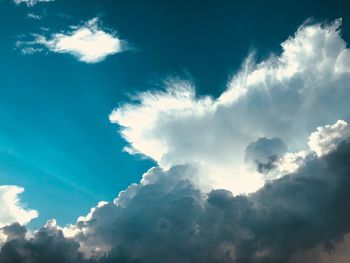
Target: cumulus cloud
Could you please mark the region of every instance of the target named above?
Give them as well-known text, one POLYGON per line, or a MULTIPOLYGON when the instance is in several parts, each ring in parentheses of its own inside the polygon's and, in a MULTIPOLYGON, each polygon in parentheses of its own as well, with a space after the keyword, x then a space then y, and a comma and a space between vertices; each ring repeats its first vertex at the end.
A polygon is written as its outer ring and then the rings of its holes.
POLYGON ((339 32, 341 19, 329 24, 306 24, 300 27, 294 35, 282 43, 283 53, 274 55, 256 64, 253 54, 249 56, 238 73, 230 80, 226 91, 217 98, 196 96, 194 86, 189 82, 176 80, 167 82, 163 91, 140 93, 136 101, 118 107, 110 114, 110 120, 122 127, 121 133, 130 145, 125 149, 131 153, 140 153, 153 159, 164 168, 179 164, 192 163, 200 163, 211 179, 216 182, 215 187, 230 189, 236 193, 255 191, 263 185, 261 176, 243 169, 245 150, 248 145, 262 137, 271 138, 280 138, 291 152, 303 150, 310 133, 317 128, 341 119, 349 120, 350 110, 348 103, 350 96, 348 84, 350 79, 348 68, 350 64, 349 51, 339 32))
POLYGON ((296 171, 302 166, 303 166, 305 162, 309 157, 310 151, 308 150, 301 150, 303 151, 295 152, 293 153, 289 152, 285 154, 274 162, 274 167, 272 167, 276 169, 268 171, 273 174, 272 175, 268 175, 272 178, 277 178, 281 177, 285 174, 292 173, 296 171))
POLYGON ((260 173, 268 173, 272 170, 276 168, 276 164, 277 160, 287 152, 287 148, 283 142, 280 138, 267 138, 263 137, 252 143, 248 145, 245 151, 245 161, 260 173))
POLYGON ((30 54, 42 51, 43 47, 49 51, 57 53, 64 53, 72 55, 82 62, 89 63, 95 63, 100 62, 106 58, 106 57, 123 51, 122 41, 118 38, 114 32, 108 32, 102 29, 98 18, 94 18, 82 25, 71 27, 71 29, 73 30, 54 34, 49 37, 39 34, 34 34, 35 38, 34 41, 21 41, 17 42, 17 46, 20 47, 24 54, 30 54))
POLYGON ((302 25, 294 36, 282 43, 283 52, 259 63, 254 62, 253 56, 249 56, 239 73, 229 82, 227 90, 217 98, 196 96, 194 87, 190 82, 177 80, 168 82, 164 91, 141 93, 135 102, 123 105, 112 112, 110 119, 122 127, 122 135, 129 144, 125 150, 131 153, 140 153, 157 161, 158 165, 145 173, 140 183, 131 185, 112 202, 101 202, 86 215, 79 217, 76 223, 63 227, 58 226, 55 220, 51 220, 31 237, 25 238, 25 228, 15 224, 2 228, 6 239, 0 251, 0 262, 80 262, 201 263, 286 262, 293 263, 340 262, 348 260, 350 225, 350 147, 348 127, 350 94, 348 84, 350 79, 348 50, 339 33, 340 19, 328 25, 302 25), (264 180, 269 173, 276 173, 272 180, 264 180), (254 169, 247 167, 248 163, 255 164, 254 169))
MULTIPOLYGON (((86 219, 81 219, 75 226, 78 230, 77 237, 86 253, 94 249, 108 253, 103 255, 112 261, 124 257, 126 262, 164 262, 164 258, 169 262, 286 262, 302 251, 306 252, 317 246, 325 246, 330 242, 339 242, 345 233, 350 232, 349 215, 348 190, 350 186, 349 169, 350 144, 342 141, 337 148, 322 158, 318 158, 311 154, 299 170, 280 179, 270 182, 257 192, 248 196, 233 196, 231 192, 226 190, 213 190, 207 195, 197 187, 193 180, 197 171, 188 166, 175 166, 167 172, 156 167, 145 174, 141 184, 134 185, 120 195, 114 202, 97 207, 86 219), (148 177, 152 178, 149 182, 148 177)), ((319 255, 328 254, 327 250, 321 250, 319 255)))
POLYGON ((31 262, 35 263, 44 262, 76 263, 80 262, 84 262, 82 255, 78 252, 79 244, 75 241, 66 239, 61 231, 54 226, 49 225, 42 228, 37 231, 32 238, 26 240, 25 235, 27 231, 24 227, 17 224, 13 224, 5 228, 6 234, 11 237, 2 247, 0 253, 0 263, 21 262, 31 262))
POLYGON ((49 262, 54 259, 58 262, 191 262, 231 262, 338 262, 325 260, 331 258, 348 258, 345 249, 350 231, 350 194, 348 190, 350 186, 350 166, 348 160, 350 156, 350 143, 343 141, 331 152, 321 157, 312 154, 302 167, 296 172, 270 182, 257 192, 250 195, 233 196, 229 190, 213 190, 207 194, 200 190, 193 181, 196 177, 196 169, 186 165, 176 166, 167 171, 155 167, 145 174, 141 183, 132 185, 113 202, 99 204, 85 217, 79 218, 77 223, 63 229, 57 226, 55 221, 51 221, 30 238, 24 238, 24 230, 15 225, 6 229, 6 234, 11 237, 3 246, 0 252, 0 262, 49 262), (67 238, 63 234, 67 229, 74 234, 67 238))
POLYGON ((26 5, 31 7, 38 3, 43 2, 52 2, 55 0, 14 0, 14 2, 18 5, 22 3, 26 4, 26 5))
POLYGON ((14 222, 18 222, 21 224, 25 224, 29 222, 38 216, 38 212, 37 211, 25 208, 21 203, 19 199, 19 195, 25 190, 21 187, 9 185, 1 185, 0 188, 0 228, 6 225, 10 224, 14 222))
POLYGON ((344 140, 348 140, 350 136, 350 128, 347 123, 347 122, 342 120, 338 120, 335 124, 331 125, 327 125, 323 127, 318 127, 316 131, 310 135, 308 144, 311 149, 319 156, 325 155, 336 148, 339 143, 344 140))

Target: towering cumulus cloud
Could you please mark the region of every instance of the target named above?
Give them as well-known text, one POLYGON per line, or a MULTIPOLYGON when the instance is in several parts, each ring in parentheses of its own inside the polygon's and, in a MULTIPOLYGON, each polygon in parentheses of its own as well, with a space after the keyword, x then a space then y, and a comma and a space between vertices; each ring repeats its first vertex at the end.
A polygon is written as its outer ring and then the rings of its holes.
POLYGON ((141 94, 135 104, 128 104, 114 110, 110 117, 111 121, 123 126, 122 135, 131 145, 126 149, 130 152, 141 153, 157 161, 161 167, 167 168, 173 165, 188 163, 200 163, 204 170, 217 187, 228 188, 236 193, 256 191, 262 185, 261 176, 251 173, 247 174, 243 166, 246 146, 262 137, 277 138, 292 151, 303 149, 309 134, 317 127, 333 123, 339 119, 349 120, 350 109, 348 105, 350 94, 348 85, 350 56, 346 44, 341 38, 339 33, 340 19, 329 25, 306 25, 299 28, 295 35, 282 43, 283 51, 279 57, 275 55, 255 65, 253 55, 249 56, 239 73, 229 82, 228 89, 217 99, 206 97, 197 99, 193 86, 187 82, 169 82, 165 91, 141 94))
POLYGON ((137 101, 117 108, 110 114, 110 119, 122 127, 122 135, 129 143, 126 152, 144 154, 159 163, 144 174, 140 183, 131 185, 112 202, 101 202, 86 215, 79 218, 75 224, 60 228, 53 219, 29 238, 25 237, 26 229, 18 224, 7 225, 2 231, 7 238, 0 252, 0 262, 108 262, 177 263, 288 262, 292 263, 349 262, 350 212, 350 135, 348 123, 350 111, 349 104, 350 59, 349 52, 339 33, 340 19, 329 25, 302 25, 294 36, 282 43, 283 53, 256 64, 252 55, 248 57, 241 70, 229 83, 227 91, 217 98, 197 97, 191 83, 184 81, 170 81, 164 91, 140 94, 137 101))

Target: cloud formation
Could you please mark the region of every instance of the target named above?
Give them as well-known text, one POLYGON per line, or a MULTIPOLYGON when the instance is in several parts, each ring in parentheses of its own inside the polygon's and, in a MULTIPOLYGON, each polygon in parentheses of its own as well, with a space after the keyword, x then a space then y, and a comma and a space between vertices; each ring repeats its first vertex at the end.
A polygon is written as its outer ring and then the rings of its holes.
POLYGON ((19 195, 25 190, 21 187, 9 185, 1 185, 0 188, 0 228, 4 226, 15 222, 19 222, 21 224, 25 224, 29 222, 38 216, 38 212, 30 209, 26 209, 21 203, 19 199, 19 195))
POLYGON ((3 263, 17 262, 19 263, 30 262, 34 263, 45 262, 73 263, 84 262, 82 254, 77 251, 79 244, 75 241, 66 239, 61 231, 53 226, 48 225, 37 231, 32 238, 26 240, 25 236, 27 232, 26 228, 16 223, 3 228, 3 230, 8 238, 7 242, 2 246, 0 254, 0 262, 3 263))
POLYGON ((31 7, 38 3, 43 2, 52 2, 55 0, 14 0, 14 2, 18 5, 22 3, 26 4, 27 6, 31 7))
MULTIPOLYGON (((329 242, 340 242, 343 235, 350 232, 349 209, 347 189, 350 185, 349 171, 350 144, 346 141, 348 137, 338 142, 335 148, 322 157, 318 157, 311 152, 296 172, 270 182, 257 192, 248 196, 233 196, 229 190, 213 190, 207 195, 197 184, 198 170, 189 165, 175 166, 166 172, 160 168, 153 168, 144 175, 140 184, 131 185, 127 190, 121 193, 114 203, 104 203, 92 210, 88 216, 80 218, 75 226, 68 227, 65 231, 71 233, 81 244, 81 251, 88 255, 102 255, 112 261, 123 258, 127 262, 164 262, 165 258, 169 262, 286 262, 302 251, 308 251, 318 246, 324 246, 329 242)), ((328 251, 319 250, 319 256, 323 256, 328 251)))
POLYGON ((116 108, 110 115, 110 120, 122 127, 122 135, 130 145, 125 149, 131 153, 140 153, 153 159, 164 168, 179 164, 200 163, 211 179, 216 182, 215 187, 228 188, 236 193, 255 191, 263 185, 261 176, 251 173, 247 174, 243 166, 246 146, 262 137, 273 138, 280 138, 290 151, 295 152, 303 149, 308 140, 308 135, 318 127, 333 123, 339 119, 348 120, 350 113, 348 103, 350 96, 348 85, 350 78, 349 69, 350 61, 349 50, 341 36, 339 30, 341 19, 329 24, 306 24, 300 27, 294 35, 282 43, 283 52, 279 55, 274 55, 256 64, 253 53, 247 58, 240 71, 229 81, 227 90, 217 98, 196 96, 194 86, 189 82, 176 80, 168 82, 164 91, 146 92, 139 95, 136 101, 116 108))
POLYGON ((48 37, 36 33, 34 41, 21 41, 17 42, 17 46, 21 48, 23 54, 31 54, 42 51, 44 48, 49 51, 57 53, 64 53, 72 55, 82 62, 89 63, 98 63, 105 59, 106 57, 123 51, 122 41, 118 38, 114 32, 108 32, 101 28, 100 23, 98 18, 94 18, 83 24, 83 25, 71 27, 72 31, 63 32, 54 34, 48 37))
POLYGON ((304 25, 290 38, 282 44, 283 52, 259 63, 249 56, 239 73, 229 82, 227 91, 217 98, 195 96, 194 86, 188 81, 169 81, 164 91, 141 93, 136 102, 123 105, 112 112, 110 119, 122 127, 122 135, 130 144, 125 150, 131 153, 140 153, 157 161, 158 165, 145 173, 140 183, 131 185, 112 202, 100 202, 88 215, 79 217, 76 223, 63 227, 57 225, 55 220, 51 220, 31 237, 26 237, 26 228, 16 223, 2 228, 6 240, 0 251, 0 262, 60 262, 187 263, 202 263, 285 262, 292 263, 349 262, 350 208, 350 163, 349 100, 350 60, 349 51, 339 33, 340 19, 328 25, 304 25))
POLYGON ((280 159, 287 151, 287 148, 283 142, 280 138, 269 138, 263 137, 252 143, 248 145, 245 151, 245 162, 246 162, 260 173, 268 173, 272 170, 276 168, 276 161, 280 159))
POLYGON ((350 144, 344 140, 331 152, 321 157, 312 154, 309 160, 295 173, 270 182, 254 194, 235 196, 228 190, 213 190, 207 194, 201 191, 192 180, 196 177, 196 169, 189 166, 176 166, 167 171, 155 167, 144 175, 141 183, 132 185, 126 190, 112 203, 102 203, 91 211, 86 217, 79 218, 77 223, 62 229, 53 220, 36 232, 32 238, 24 238, 25 231, 17 225, 8 226, 5 232, 10 238, 3 246, 0 253, 0 262, 48 262, 56 258, 56 262, 189 262, 302 262, 333 262, 326 259, 341 257, 349 259, 342 246, 348 242, 347 236, 350 231, 349 189, 350 185, 350 165, 348 161, 350 154, 350 144))
POLYGON ((342 120, 338 120, 335 124, 331 125, 327 125, 323 127, 318 127, 317 130, 310 135, 308 145, 318 156, 322 156, 330 152, 336 148, 340 141, 342 141, 350 137, 350 128, 347 123, 347 122, 342 120))

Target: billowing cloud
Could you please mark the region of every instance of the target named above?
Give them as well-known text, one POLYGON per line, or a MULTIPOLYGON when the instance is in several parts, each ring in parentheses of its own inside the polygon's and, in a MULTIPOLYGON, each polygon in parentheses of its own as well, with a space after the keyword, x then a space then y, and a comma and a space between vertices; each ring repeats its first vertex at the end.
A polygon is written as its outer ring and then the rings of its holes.
POLYGON ((287 148, 283 142, 280 138, 267 138, 263 137, 252 143, 248 145, 245 151, 245 161, 260 173, 267 173, 276 168, 276 164, 277 160, 281 158, 287 151, 287 148))
MULTIPOLYGON (((153 168, 144 175, 140 184, 134 184, 120 194, 114 203, 104 203, 93 209, 87 217, 81 217, 76 225, 66 228, 81 244, 81 251, 88 255, 102 255, 112 261, 123 258, 127 262, 165 262, 203 262, 286 262, 302 251, 306 252, 317 246, 325 246, 329 243, 338 242, 350 229, 349 217, 340 215, 349 214, 348 191, 350 184, 348 159, 350 155, 350 144, 344 140, 338 142, 337 146, 319 159, 311 152, 296 172, 270 182, 257 192, 248 196, 233 196, 231 192, 226 190, 213 190, 208 194, 202 191, 197 180, 199 170, 189 165, 175 166, 166 171, 160 168, 153 168)), ((318 252, 320 256, 329 252, 323 249, 318 252)))
POLYGON ((25 227, 23 227, 18 224, 12 224, 3 229, 6 234, 9 238, 7 242, 1 247, 0 258, 0 263, 21 262, 33 262, 31 263, 48 262, 73 263, 84 262, 82 255, 78 252, 79 244, 75 241, 66 239, 63 235, 62 231, 51 225, 48 225, 37 231, 32 238, 26 240, 25 236, 27 231, 25 227))
POLYGON ((311 149, 319 156, 325 155, 336 148, 340 141, 347 140, 350 136, 350 128, 346 122, 342 120, 338 120, 335 124, 331 125, 327 125, 323 127, 318 127, 316 132, 315 132, 310 135, 308 144, 311 149))
POLYGON ((241 71, 232 78, 226 91, 217 98, 196 96, 194 86, 189 82, 176 80, 168 82, 164 91, 141 93, 135 102, 123 105, 115 109, 110 116, 111 121, 122 126, 122 135, 130 145, 125 149, 131 153, 140 153, 154 159, 164 168, 179 164, 200 163, 211 179, 216 182, 215 187, 227 188, 235 192, 253 192, 262 186, 261 177, 253 173, 248 173, 241 167, 244 162, 245 150, 248 145, 262 137, 273 138, 280 138, 290 151, 295 152, 303 149, 308 140, 308 135, 318 127, 333 123, 339 119, 348 120, 350 116, 349 100, 350 62, 349 51, 339 32, 340 19, 333 23, 325 25, 317 24, 301 26, 294 35, 282 43, 283 52, 279 55, 273 55, 260 63, 255 63, 253 54, 249 56, 243 65, 241 71))
POLYGON ((250 55, 242 69, 229 83, 227 91, 217 98, 197 97, 193 85, 186 81, 170 81, 164 91, 141 93, 135 103, 128 103, 114 110, 109 119, 122 127, 122 135, 129 144, 125 150, 131 153, 140 153, 157 161, 158 165, 145 173, 140 183, 131 185, 112 202, 101 202, 86 215, 79 217, 75 224, 61 227, 52 219, 31 237, 25 237, 25 228, 15 224, 2 228, 6 239, 0 251, 0 262, 89 262, 192 263, 295 262, 308 263, 349 261, 350 209, 350 149, 348 120, 350 115, 349 100, 350 62, 346 45, 339 33, 340 19, 331 24, 304 25, 290 38, 282 44, 283 52, 257 64, 250 55), (258 164, 253 170, 248 164, 258 164), (272 172, 273 177, 266 178, 272 172))
POLYGON ((33 6, 38 3, 43 2, 52 2, 55 0, 14 0, 15 3, 18 4, 24 3, 25 4, 28 6, 33 6))
POLYGON ((0 188, 0 228, 4 226, 15 222, 19 222, 21 224, 25 224, 29 222, 38 216, 38 212, 30 209, 26 209, 21 203, 19 199, 19 195, 25 190, 21 187, 9 185, 1 185, 0 188))
POLYGON ((123 51, 122 41, 118 38, 114 32, 108 32, 102 29, 98 17, 91 20, 80 26, 73 26, 71 31, 63 32, 54 34, 48 37, 36 33, 34 41, 18 41, 17 44, 21 49, 24 54, 31 54, 37 52, 42 51, 43 47, 52 52, 59 53, 64 53, 72 55, 82 62, 89 63, 96 63, 105 59, 106 57, 123 51))
POLYGON ((247 196, 233 196, 231 192, 226 190, 213 190, 207 194, 201 191, 193 180, 196 176, 196 169, 189 166, 176 166, 167 171, 155 167, 144 175, 141 183, 133 185, 119 195, 115 201, 110 203, 102 203, 91 211, 86 217, 79 218, 77 223, 63 229, 57 226, 55 221, 51 221, 30 238, 23 238, 24 232, 17 226, 10 226, 5 232, 11 238, 3 246, 0 253, 0 262, 48 262, 55 258, 60 262, 150 262, 154 263, 171 262, 221 262, 299 262, 316 263, 321 258, 343 258, 349 261, 349 255, 343 252, 347 242, 347 235, 350 231, 350 194, 348 190, 350 186, 350 166, 348 160, 350 156, 350 144, 344 141, 340 143, 336 149, 320 158, 312 154, 303 167, 296 172, 270 182, 257 192, 247 196), (64 236, 65 231, 71 233, 69 238, 64 236))

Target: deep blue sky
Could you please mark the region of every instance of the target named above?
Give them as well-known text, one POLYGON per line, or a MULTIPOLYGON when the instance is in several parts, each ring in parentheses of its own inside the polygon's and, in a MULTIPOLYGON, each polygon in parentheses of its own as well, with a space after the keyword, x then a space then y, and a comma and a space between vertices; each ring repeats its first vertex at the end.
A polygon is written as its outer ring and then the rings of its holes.
POLYGON ((52 3, 40 4, 30 8, 24 5, 17 6, 10 0, 2 0, 0 4, 0 58, 0 184, 17 184, 27 189, 23 198, 30 208, 38 209, 41 216, 30 224, 34 227, 40 225, 50 218, 57 218, 60 224, 74 222, 77 217, 87 213, 99 200, 113 200, 118 192, 134 182, 138 182, 144 172, 153 165, 152 161, 131 156, 121 151, 125 143, 119 136, 117 127, 109 123, 108 116, 114 107, 128 99, 128 94, 139 91, 160 88, 161 81, 170 76, 190 76, 196 84, 198 93, 216 96, 224 90, 228 79, 238 68, 250 50, 255 49, 260 59, 266 57, 272 52, 280 52, 280 43, 290 36, 308 17, 318 21, 330 21, 339 17, 343 18, 342 33, 346 41, 350 41, 350 5, 345 1, 214 1, 172 1, 58 0, 52 3), (51 53, 25 56, 14 45, 21 35, 41 32, 41 27, 47 28, 53 33, 96 17, 100 17, 105 26, 117 31, 120 38, 126 40, 133 49, 129 51, 114 55, 99 63, 93 64, 81 63, 71 56, 51 53), (41 20, 27 19, 29 12, 41 15, 41 20))

